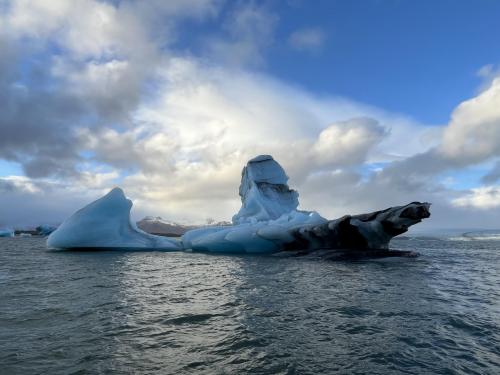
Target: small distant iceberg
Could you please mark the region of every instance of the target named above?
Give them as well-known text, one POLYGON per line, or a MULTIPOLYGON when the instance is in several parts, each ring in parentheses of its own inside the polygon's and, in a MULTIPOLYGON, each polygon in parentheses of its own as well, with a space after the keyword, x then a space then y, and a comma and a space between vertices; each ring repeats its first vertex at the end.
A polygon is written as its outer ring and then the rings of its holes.
POLYGON ((1 229, 0 230, 0 237, 14 237, 15 235, 15 233, 13 229, 3 228, 1 229))
POLYGON ((398 240, 423 241, 496 241, 500 241, 500 229, 489 229, 467 228, 433 228, 417 231, 413 231, 411 235, 397 237, 398 240))
POLYGON ((37 235, 43 236, 47 236, 49 235, 57 229, 57 227, 55 226, 50 225, 46 224, 42 224, 42 225, 37 226, 35 230, 36 230, 37 235))
POLYGON ((470 231, 462 233, 460 236, 449 237, 450 240, 459 241, 500 241, 500 230, 478 230, 476 231, 470 231))
POLYGON ((362 215, 346 215, 336 220, 328 220, 314 211, 298 211, 298 193, 287 185, 288 178, 282 167, 269 155, 260 155, 250 160, 243 169, 239 193, 242 203, 240 210, 232 217, 232 225, 215 225, 189 230, 179 239, 149 234, 139 229, 130 219, 131 202, 120 188, 115 188, 105 196, 76 212, 49 236, 47 243, 49 247, 65 249, 84 248, 149 249, 174 251, 181 250, 234 253, 309 253, 320 250, 337 250, 350 253, 355 252, 378 254, 382 256, 392 256, 398 253, 388 249, 390 239, 407 231, 409 227, 430 216, 430 203, 413 202, 403 206, 398 206, 362 215))

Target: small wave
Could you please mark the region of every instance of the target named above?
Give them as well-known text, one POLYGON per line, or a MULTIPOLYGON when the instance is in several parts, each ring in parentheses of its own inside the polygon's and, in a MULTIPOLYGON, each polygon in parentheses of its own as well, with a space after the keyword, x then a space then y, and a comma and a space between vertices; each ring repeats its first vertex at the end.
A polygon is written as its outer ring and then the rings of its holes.
POLYGON ((475 237, 469 236, 462 236, 458 237, 452 237, 448 238, 448 240, 453 241, 500 241, 500 236, 473 236, 475 237))
POLYGON ((454 236, 449 238, 449 240, 456 241, 474 241, 478 240, 483 241, 500 241, 500 232, 497 230, 485 230, 483 231, 465 232, 458 236, 454 236))
POLYGON ((175 325, 188 324, 197 324, 202 323, 214 317, 220 316, 217 314, 189 314, 191 315, 186 315, 173 318, 165 320, 161 323, 169 325, 171 324, 175 325))

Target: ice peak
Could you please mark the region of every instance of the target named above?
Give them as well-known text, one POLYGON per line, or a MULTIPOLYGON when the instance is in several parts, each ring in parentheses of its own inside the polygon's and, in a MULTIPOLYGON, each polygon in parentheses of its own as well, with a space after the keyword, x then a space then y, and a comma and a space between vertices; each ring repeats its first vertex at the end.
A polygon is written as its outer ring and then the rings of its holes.
POLYGON ((268 155, 260 155, 248 161, 242 172, 242 184, 240 190, 243 185, 243 180, 245 173, 247 174, 249 179, 257 183, 260 182, 264 182, 274 184, 278 184, 287 185, 288 177, 281 165, 274 160, 272 156, 268 155))
POLYGON ((257 162, 265 161, 270 160, 274 160, 272 156, 270 155, 259 155, 249 160, 248 163, 257 162))
POLYGON ((47 242, 48 246, 56 248, 129 248, 139 249, 148 248, 159 248, 167 250, 175 250, 180 248, 179 244, 164 237, 153 236, 138 229, 130 220, 130 212, 133 202, 127 198, 121 188, 115 187, 104 196, 91 203, 79 210, 61 224, 48 238, 47 242))
POLYGON ((239 192, 242 202, 242 206, 240 210, 233 218, 234 224, 272 220, 276 219, 285 214, 296 210, 298 206, 298 193, 294 190, 290 189, 287 184, 288 178, 284 170, 279 163, 274 160, 272 156, 268 155, 260 155, 248 161, 247 165, 243 168, 241 181, 239 192))
POLYGON ((105 195, 108 197, 114 197, 118 199, 121 198, 126 199, 126 197, 124 191, 119 187, 115 187, 111 190, 110 190, 108 194, 105 195))

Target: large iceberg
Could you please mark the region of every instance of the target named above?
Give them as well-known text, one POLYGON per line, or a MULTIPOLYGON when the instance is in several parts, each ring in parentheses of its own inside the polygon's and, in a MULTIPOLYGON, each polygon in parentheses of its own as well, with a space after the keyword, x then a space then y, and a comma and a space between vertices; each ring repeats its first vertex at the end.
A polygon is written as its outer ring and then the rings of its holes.
POLYGON ((430 216, 428 203, 413 202, 407 205, 394 207, 372 213, 352 216, 348 215, 336 220, 327 220, 314 211, 298 211, 298 193, 290 189, 287 183, 288 179, 282 167, 269 155, 261 155, 249 161, 243 169, 239 192, 242 203, 241 209, 233 218, 233 226, 205 228, 188 231, 182 238, 183 246, 197 251, 224 252, 269 253, 283 251, 300 251, 309 252, 321 249, 361 250, 366 249, 388 249, 389 243, 394 236, 406 232, 409 227, 430 216))
POLYGON ((126 199, 122 190, 117 187, 102 198, 86 206, 64 222, 48 239, 48 246, 59 248, 114 248, 180 250, 235 253, 261 253, 294 252, 309 253, 319 250, 340 250, 344 252, 369 252, 387 255, 390 240, 395 236, 407 231, 409 227, 430 216, 428 203, 413 202, 409 204, 361 215, 347 215, 335 220, 327 220, 314 211, 298 211, 298 193, 287 186, 288 178, 282 167, 270 155, 262 155, 251 159, 243 169, 239 193, 242 203, 240 210, 233 218, 233 225, 211 226, 187 231, 180 240, 148 234, 142 231, 130 222, 131 201, 126 199))
POLYGON ((197 229, 189 231, 183 235, 182 240, 184 247, 198 251, 225 252, 267 253, 281 251, 284 244, 293 240, 290 229, 307 225, 319 225, 328 221, 317 213, 297 210, 299 204, 298 193, 287 185, 288 177, 282 167, 269 155, 260 155, 250 160, 243 169, 239 193, 242 202, 242 206, 237 214, 233 216, 233 225, 197 229))
POLYGON ((53 232, 48 236, 47 245, 54 248, 72 249, 79 248, 98 248, 143 249, 181 250, 179 241, 165 237, 148 234, 137 228, 130 218, 130 211, 133 203, 126 198, 123 191, 119 188, 114 188, 106 195, 81 209, 66 220, 53 232))
POLYGON ((238 213, 233 216, 233 224, 255 223, 265 221, 275 220, 286 214, 297 211, 298 203, 298 193, 294 190, 290 189, 287 184, 288 177, 282 167, 269 155, 260 155, 250 160, 243 169, 239 192, 242 202, 242 206, 238 213))

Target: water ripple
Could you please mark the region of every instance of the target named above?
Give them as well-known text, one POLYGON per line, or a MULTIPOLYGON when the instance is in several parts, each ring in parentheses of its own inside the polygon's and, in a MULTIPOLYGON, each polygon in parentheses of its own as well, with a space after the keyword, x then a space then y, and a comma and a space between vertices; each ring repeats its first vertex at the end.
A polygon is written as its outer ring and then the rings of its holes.
POLYGON ((500 286, 498 241, 395 241, 398 248, 421 252, 419 259, 342 262, 327 262, 308 259, 150 252, 63 252, 47 251, 42 240, 34 238, 0 239, 0 372, 8 374, 83 374, 106 373, 167 374, 215 373, 296 374, 338 373, 369 374, 500 374, 500 286))

